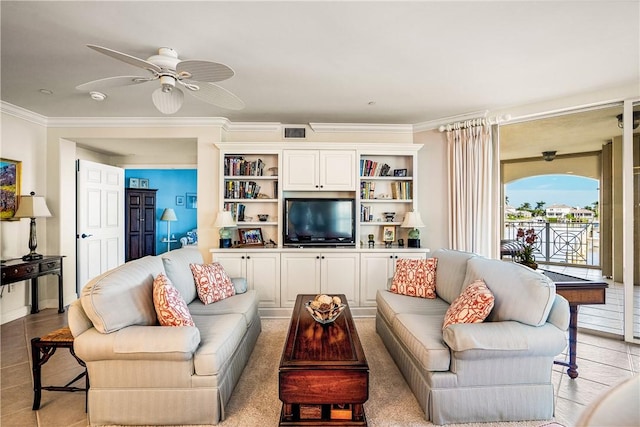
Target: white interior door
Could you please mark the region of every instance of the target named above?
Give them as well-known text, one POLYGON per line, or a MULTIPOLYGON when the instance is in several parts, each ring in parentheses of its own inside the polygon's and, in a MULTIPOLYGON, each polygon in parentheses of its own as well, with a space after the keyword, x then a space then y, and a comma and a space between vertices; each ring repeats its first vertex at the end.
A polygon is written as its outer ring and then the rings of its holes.
POLYGON ((106 271, 124 263, 124 169, 84 160, 77 160, 77 225, 76 229, 77 239, 77 292, 92 278, 106 271))

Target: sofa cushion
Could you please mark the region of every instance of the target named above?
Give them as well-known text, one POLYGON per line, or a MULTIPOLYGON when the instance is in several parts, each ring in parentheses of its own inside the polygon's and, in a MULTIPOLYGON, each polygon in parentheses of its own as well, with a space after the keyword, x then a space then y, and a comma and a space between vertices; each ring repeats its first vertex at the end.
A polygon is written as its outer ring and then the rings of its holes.
POLYGON ((235 295, 235 289, 231 280, 220 263, 215 262, 210 264, 189 264, 195 281, 196 289, 199 298, 204 304, 208 304, 216 302, 231 296, 235 295))
POLYGON ((534 326, 540 326, 545 323, 555 299, 555 284, 544 275, 517 263, 476 257, 468 260, 466 281, 470 283, 477 279, 482 279, 494 295, 495 299, 494 307, 488 318, 489 321, 498 321, 513 320, 534 326))
POLYGON ((442 319, 448 308, 449 304, 439 298, 433 299, 413 298, 402 295, 396 294, 386 290, 378 290, 376 297, 377 311, 391 324, 397 314, 402 313, 429 315, 438 315, 442 319))
POLYGON ((396 336, 404 345, 412 356, 420 365, 423 372, 432 371, 448 371, 450 363, 450 350, 445 344, 442 338, 442 331, 440 326, 442 323, 442 315, 431 315, 400 313, 395 318, 391 327, 396 336))
POLYGON ((157 321, 152 294, 154 278, 160 273, 164 273, 163 264, 160 257, 149 256, 128 262, 90 280, 81 291, 81 303, 86 314, 98 331, 102 333, 110 333, 125 327, 135 325, 148 326, 155 325, 157 321))
POLYGON ((485 320, 494 306, 494 296, 482 280, 478 279, 465 288, 465 289, 452 303, 445 314, 444 321, 442 328, 443 329, 450 325, 460 323, 479 323, 485 320))
POLYGON ((153 285, 153 301, 158 320, 161 326, 195 326, 186 304, 180 293, 171 283, 165 274, 161 273, 155 278, 153 285))
POLYGON ((173 284, 179 291, 187 304, 197 298, 197 296, 194 279, 189 264, 201 264, 204 262, 200 251, 195 247, 188 247, 167 252, 162 255, 162 260, 166 274, 173 284))
POLYGON ((247 292, 248 288, 248 286, 245 278, 237 277, 233 278, 232 276, 231 280, 236 294, 241 294, 247 292))
POLYGON ((434 252, 433 257, 438 259, 438 266, 436 278, 436 294, 448 303, 452 303, 461 292, 464 282, 467 266, 467 261, 476 255, 471 253, 444 249, 440 249, 434 252))
POLYGON ((197 298, 188 305, 189 310, 192 316, 201 315, 215 315, 235 313, 242 314, 245 318, 247 326, 254 322, 258 315, 258 307, 259 299, 256 290, 250 290, 245 293, 237 294, 231 298, 227 298, 212 304, 205 305, 197 298))
POLYGON ((241 341, 247 329, 246 323, 242 314, 222 314, 213 316, 209 315, 194 315, 193 318, 196 325, 200 332, 200 345, 194 356, 194 366, 196 375, 214 375, 219 373, 227 364, 231 363, 231 357, 241 341))
POLYGON ((396 267, 390 291, 396 293, 416 297, 427 298, 432 299, 436 297, 435 287, 437 259, 433 258, 426 259, 398 259, 396 263, 396 267))

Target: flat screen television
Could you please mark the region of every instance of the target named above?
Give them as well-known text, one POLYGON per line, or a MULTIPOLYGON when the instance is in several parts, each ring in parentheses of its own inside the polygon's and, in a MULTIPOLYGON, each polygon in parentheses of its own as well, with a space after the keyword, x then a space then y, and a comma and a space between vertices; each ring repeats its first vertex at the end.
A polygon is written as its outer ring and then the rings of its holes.
POLYGON ((288 246, 306 246, 310 247, 333 246, 355 246, 355 200, 347 198, 286 198, 284 205, 284 244, 288 246))

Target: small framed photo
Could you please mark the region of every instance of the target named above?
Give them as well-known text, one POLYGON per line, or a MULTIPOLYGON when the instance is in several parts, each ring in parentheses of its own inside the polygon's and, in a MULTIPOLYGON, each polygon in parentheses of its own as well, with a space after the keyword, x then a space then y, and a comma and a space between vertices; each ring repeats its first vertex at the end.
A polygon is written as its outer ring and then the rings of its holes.
POLYGON ((252 245, 263 245, 264 243, 261 228, 248 228, 244 229, 238 229, 240 244, 245 246, 252 245))
POLYGON ((197 194, 195 193, 186 193, 186 208, 189 209, 197 209, 197 194))
POLYGON ((388 242, 393 242, 395 239, 395 226, 384 226, 383 231, 383 241, 388 242))
POLYGON ((176 206, 184 206, 185 204, 185 200, 184 196, 176 196, 176 202, 175 200, 176 206))
POLYGON ((140 188, 140 183, 138 178, 129 178, 128 187, 131 188, 140 188))
POLYGON ((407 169, 394 169, 394 176, 399 177, 406 177, 407 175, 407 169))
POLYGON ((139 188, 144 189, 148 189, 149 187, 149 179, 139 179, 139 188))

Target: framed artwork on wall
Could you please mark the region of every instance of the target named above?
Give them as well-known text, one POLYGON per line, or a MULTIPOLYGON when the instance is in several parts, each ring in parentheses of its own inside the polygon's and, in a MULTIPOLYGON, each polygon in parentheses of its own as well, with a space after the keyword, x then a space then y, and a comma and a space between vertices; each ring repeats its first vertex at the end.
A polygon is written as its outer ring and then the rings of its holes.
POLYGON ((137 178, 129 178, 128 185, 129 188, 139 188, 140 186, 139 179, 137 178))
POLYGON ((20 192, 21 174, 21 161, 6 159, 0 159, 0 181, 2 184, 0 188, 0 220, 14 220, 14 216, 18 206, 20 192))
POLYGON ((248 228, 244 229, 238 229, 240 244, 245 246, 252 245, 263 245, 264 243, 261 228, 248 228))
POLYGON ((148 189, 149 187, 149 179, 141 179, 143 178, 139 179, 139 187, 143 189, 148 189))
POLYGON ((176 196, 176 206, 184 206, 185 204, 185 200, 184 196, 176 196))
POLYGON ((195 193, 186 193, 186 208, 189 209, 197 209, 197 194, 195 193))

